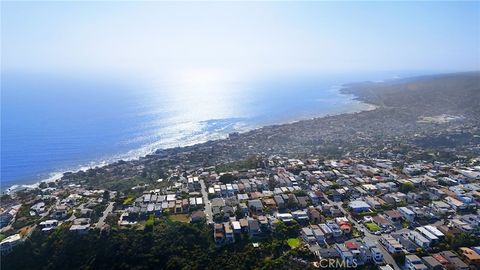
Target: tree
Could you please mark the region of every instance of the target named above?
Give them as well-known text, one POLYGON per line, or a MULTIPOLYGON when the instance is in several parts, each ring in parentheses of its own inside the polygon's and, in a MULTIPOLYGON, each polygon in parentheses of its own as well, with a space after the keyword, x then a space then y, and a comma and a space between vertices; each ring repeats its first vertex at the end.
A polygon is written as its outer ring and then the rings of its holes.
POLYGON ((290 208, 295 208, 297 205, 296 199, 295 196, 296 195, 290 194, 287 201, 287 207, 290 208))
POLYGON ((108 190, 105 190, 102 196, 102 198, 104 202, 108 202, 110 199, 110 194, 108 190))
POLYGON ((400 187, 400 191, 404 193, 407 193, 413 190, 414 188, 414 187, 413 183, 409 182, 405 182, 403 183, 402 183, 400 187))
POLYGON ((224 173, 226 174, 221 175, 219 179, 219 181, 223 183, 223 184, 232 183, 235 179, 233 175, 229 173, 224 173))
POLYGON ((236 207, 235 214, 235 215, 237 218, 238 219, 244 218, 245 217, 245 213, 243 211, 240 207, 236 207))
POLYGON ((480 244, 480 239, 472 234, 468 233, 462 233, 457 236, 448 238, 448 242, 449 242, 452 249, 456 249, 463 246, 467 246, 468 247, 472 246, 476 246, 480 244))

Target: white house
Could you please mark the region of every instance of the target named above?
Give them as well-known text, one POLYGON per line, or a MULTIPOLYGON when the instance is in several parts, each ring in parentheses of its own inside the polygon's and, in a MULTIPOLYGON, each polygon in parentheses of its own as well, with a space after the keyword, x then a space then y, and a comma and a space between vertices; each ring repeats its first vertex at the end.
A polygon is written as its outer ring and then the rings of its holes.
POLYGON ((416 216, 414 212, 408 208, 406 207, 399 207, 397 210, 399 211, 404 219, 410 222, 412 222, 414 221, 416 216))

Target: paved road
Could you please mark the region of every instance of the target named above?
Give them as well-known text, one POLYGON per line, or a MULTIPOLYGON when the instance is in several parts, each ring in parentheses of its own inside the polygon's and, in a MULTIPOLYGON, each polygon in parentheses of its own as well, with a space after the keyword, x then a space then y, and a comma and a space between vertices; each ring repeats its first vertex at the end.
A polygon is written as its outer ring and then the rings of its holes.
POLYGON ((205 212, 207 219, 207 223, 209 224, 213 223, 213 213, 212 213, 210 201, 208 197, 208 193, 206 189, 206 186, 203 179, 201 180, 199 180, 201 185, 201 191, 203 199, 205 206, 205 212))
POLYGON ((384 261, 392 266, 396 270, 401 270, 401 269, 395 261, 391 255, 383 246, 379 241, 380 237, 381 236, 371 234, 370 231, 361 224, 360 224, 350 216, 349 212, 346 211, 342 206, 342 202, 334 202, 327 198, 327 201, 331 204, 338 206, 340 210, 349 220, 356 228, 362 228, 363 230, 364 235, 369 238, 373 239, 378 243, 379 249, 382 253, 384 257, 384 261))
POLYGON ((114 202, 110 202, 103 213, 102 217, 99 218, 99 220, 96 225, 96 228, 102 229, 105 223, 105 220, 109 213, 110 214, 112 212, 114 204, 114 202))

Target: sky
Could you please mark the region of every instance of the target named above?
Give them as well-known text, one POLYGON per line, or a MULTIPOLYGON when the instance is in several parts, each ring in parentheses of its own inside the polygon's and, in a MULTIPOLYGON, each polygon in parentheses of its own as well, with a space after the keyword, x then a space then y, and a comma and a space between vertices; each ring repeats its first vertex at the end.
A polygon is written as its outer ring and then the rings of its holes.
POLYGON ((65 1, 45 2, 41 1, 29 2, 2 1, 1 18, 1 71, 61 72, 80 71, 93 72, 118 71, 142 74, 146 73, 167 72, 171 70, 234 70, 240 72, 286 71, 345 72, 400 70, 437 71, 480 70, 480 2, 237 2, 133 2, 103 1, 69 2, 65 1))

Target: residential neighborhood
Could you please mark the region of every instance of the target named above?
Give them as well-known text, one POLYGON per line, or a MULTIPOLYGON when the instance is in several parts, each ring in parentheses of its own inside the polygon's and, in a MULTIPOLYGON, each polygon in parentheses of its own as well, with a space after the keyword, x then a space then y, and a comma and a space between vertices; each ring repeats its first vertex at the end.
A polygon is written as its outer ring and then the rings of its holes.
POLYGON ((236 170, 219 172, 213 167, 186 171, 179 168, 172 170, 169 179, 159 179, 157 188, 146 186, 133 188, 137 196, 121 194, 115 191, 89 189, 78 184, 52 183, 35 190, 35 196, 28 199, 12 196, 9 204, 2 204, 2 233, 16 232, 1 240, 1 253, 8 253, 34 230, 40 230, 47 234, 59 226, 68 226, 71 234, 84 234, 92 230, 108 231, 112 226, 128 230, 148 227, 156 218, 167 217, 173 221, 193 223, 206 222, 211 228, 213 241, 219 247, 247 240, 257 246, 265 236, 284 237, 292 249, 305 249, 315 257, 310 264, 319 268, 324 260, 339 260, 346 263, 347 268, 376 265, 379 269, 462 269, 477 269, 480 265, 480 218, 477 207, 480 196, 480 166, 434 162, 401 163, 397 160, 348 158, 342 160, 294 159, 272 156, 264 159, 263 166, 253 169, 236 170))

